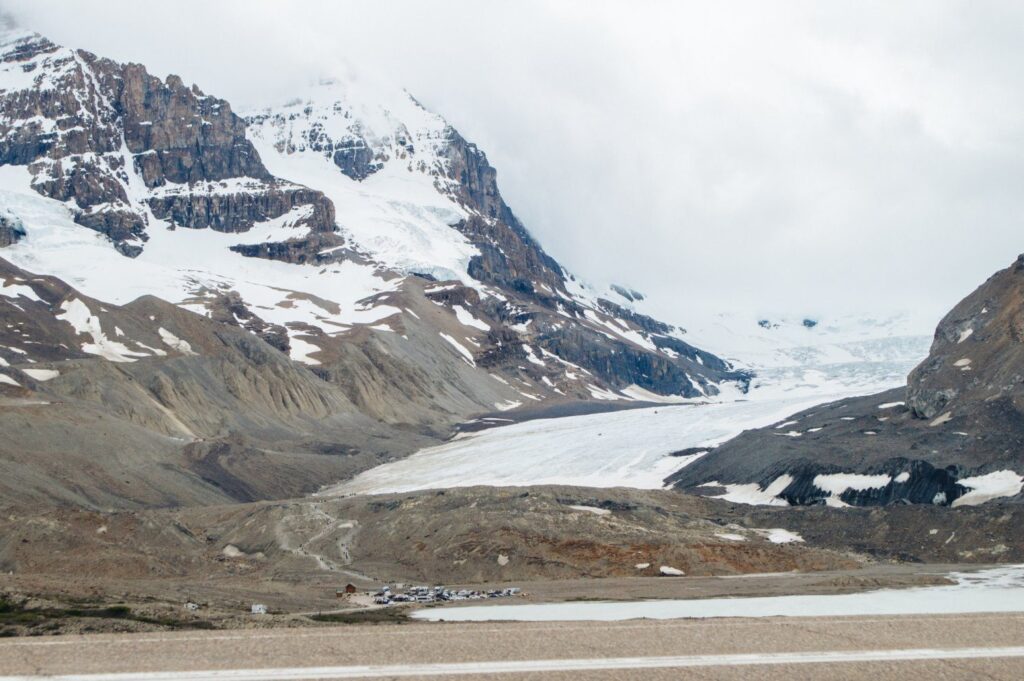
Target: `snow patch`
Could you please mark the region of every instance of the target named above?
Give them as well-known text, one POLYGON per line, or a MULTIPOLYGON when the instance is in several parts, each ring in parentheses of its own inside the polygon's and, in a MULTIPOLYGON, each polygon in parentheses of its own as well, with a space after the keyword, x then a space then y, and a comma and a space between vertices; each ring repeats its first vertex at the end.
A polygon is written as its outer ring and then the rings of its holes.
POLYGON ((491 326, 473 316, 470 312, 460 305, 456 305, 452 308, 455 313, 458 320, 463 325, 478 329, 484 332, 490 331, 491 326))
POLYGON ((694 401, 681 395, 664 395, 652 392, 641 387, 635 384, 632 384, 620 391, 625 396, 630 399, 643 402, 649 402, 665 404, 682 404, 694 401))
POLYGON ((789 502, 778 497, 795 479, 789 474, 783 474, 763 489, 757 483, 723 484, 716 482, 705 483, 700 487, 723 487, 727 490, 724 494, 713 497, 736 503, 754 505, 789 506, 789 502))
POLYGON ((61 373, 57 370, 49 369, 30 369, 22 369, 22 372, 39 382, 43 382, 51 380, 58 377, 61 373))
POLYGON ((45 303, 30 286, 19 284, 5 284, 0 290, 0 296, 7 297, 13 299, 22 296, 37 302, 45 303))
POLYGON ((474 357, 471 351, 470 351, 453 337, 440 331, 439 335, 446 341, 455 348, 462 357, 464 361, 471 366, 476 366, 474 357))
POLYGON ((189 343, 179 338, 169 331, 160 326, 158 333, 165 345, 185 355, 196 355, 189 343))
POLYGON ((535 353, 532 347, 527 344, 522 344, 522 347, 526 355, 526 359, 531 363, 543 367, 547 367, 546 363, 539 357, 535 353))
POLYGON ((320 365, 320 361, 310 356, 313 353, 322 351, 321 347, 300 338, 289 334, 289 355, 292 360, 313 366, 320 365))
POLYGON ((982 475, 959 479, 956 483, 969 489, 968 493, 954 500, 951 506, 975 506, 996 498, 1009 497, 1015 496, 1020 493, 1024 482, 1024 478, 1011 470, 1002 470, 982 475))
POLYGON ((582 505, 570 505, 569 507, 577 511, 588 512, 600 516, 610 515, 611 511, 610 510, 597 507, 582 505))
POLYGON ((755 529, 754 531, 768 539, 769 542, 777 544, 799 543, 803 543, 804 539, 798 534, 782 528, 772 528, 770 529, 755 529))
POLYGON ((585 388, 590 392, 592 397, 599 400, 615 401, 623 399, 620 395, 605 389, 600 388, 592 384, 587 384, 585 388))
POLYGON ((84 302, 77 298, 69 299, 60 304, 63 312, 55 317, 70 324, 78 335, 88 335, 93 339, 93 343, 83 343, 81 349, 84 353, 97 355, 113 362, 132 362, 141 357, 148 357, 148 354, 133 351, 123 344, 108 338, 102 330, 99 319, 95 316, 84 302))
POLYGON ((813 481, 813 485, 830 494, 825 500, 827 505, 834 507, 843 507, 847 506, 839 497, 848 490, 860 491, 883 488, 893 480, 890 476, 882 474, 878 475, 866 475, 850 473, 838 473, 834 474, 818 474, 813 481))

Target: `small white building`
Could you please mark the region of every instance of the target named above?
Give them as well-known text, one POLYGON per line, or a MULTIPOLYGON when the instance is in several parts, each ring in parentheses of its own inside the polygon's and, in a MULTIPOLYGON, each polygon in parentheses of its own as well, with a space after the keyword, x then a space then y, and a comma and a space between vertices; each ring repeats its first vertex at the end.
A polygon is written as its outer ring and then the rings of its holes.
POLYGON ((267 614, 267 606, 264 604, 252 604, 251 609, 251 613, 255 615, 260 615, 267 614))

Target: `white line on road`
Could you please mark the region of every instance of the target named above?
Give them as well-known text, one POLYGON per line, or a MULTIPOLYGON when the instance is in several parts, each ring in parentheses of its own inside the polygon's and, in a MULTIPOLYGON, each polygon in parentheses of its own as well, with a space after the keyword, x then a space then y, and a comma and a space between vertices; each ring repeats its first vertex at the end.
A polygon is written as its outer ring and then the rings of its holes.
POLYGON ((56 681, 283 681, 466 675, 475 674, 524 673, 633 669, 649 669, 806 664, 822 664, 965 659, 1024 658, 1024 647, 999 647, 994 648, 924 649, 802 652, 641 657, 505 661, 484 662, 324 667, 156 672, 15 676, 1 676, 0 681, 34 681, 41 678, 56 681))

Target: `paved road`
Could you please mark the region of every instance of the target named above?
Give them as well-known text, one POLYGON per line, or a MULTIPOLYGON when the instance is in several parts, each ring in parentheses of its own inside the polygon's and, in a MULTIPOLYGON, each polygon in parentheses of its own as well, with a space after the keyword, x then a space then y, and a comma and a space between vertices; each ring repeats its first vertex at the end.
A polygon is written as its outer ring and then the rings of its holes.
POLYGON ((0 681, 48 676, 89 681, 247 680, 380 678, 597 679, 761 679, 826 678, 830 680, 898 678, 902 681, 973 678, 1014 680, 1024 678, 1024 614, 923 616, 919 617, 801 618, 745 620, 735 619, 591 623, 424 624, 80 636, 0 640, 0 681))

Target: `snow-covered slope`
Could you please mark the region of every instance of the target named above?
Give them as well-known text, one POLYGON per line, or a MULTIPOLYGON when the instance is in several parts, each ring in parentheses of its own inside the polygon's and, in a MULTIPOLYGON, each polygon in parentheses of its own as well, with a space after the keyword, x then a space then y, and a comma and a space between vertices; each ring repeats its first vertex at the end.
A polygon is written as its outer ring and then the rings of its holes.
MULTIPOLYGON (((2 257, 27 270, 47 272, 87 291, 92 297, 122 305, 144 295, 152 295, 202 313, 207 313, 206 301, 225 288, 235 291, 266 321, 287 327, 293 345, 303 334, 301 325, 330 325, 338 333, 357 324, 375 324, 400 311, 390 305, 357 302, 375 294, 394 290, 400 281, 383 279, 375 266, 347 260, 321 272, 280 262, 242 257, 228 250, 239 240, 236 234, 204 230, 151 230, 145 250, 136 258, 123 257, 103 236, 74 223, 70 207, 41 196, 29 188, 30 176, 25 166, 0 166, 0 198, 7 209, 19 216, 26 231, 26 238, 3 250, 2 257), (337 307, 309 301, 312 296, 335 303, 337 307)), ((270 241, 301 229, 280 218, 257 225, 245 235, 251 241, 270 241)), ((314 358, 297 356, 296 348, 292 347, 292 358, 318 365, 314 358)))
POLYGON ((738 366, 757 373, 751 384, 750 398, 757 399, 777 395, 814 394, 870 394, 905 384, 907 374, 927 355, 935 320, 906 312, 892 315, 788 316, 761 317, 724 312, 709 318, 696 317, 690 320, 683 338, 698 346, 709 347, 738 366))
POLYGON ((705 455, 710 448, 748 429, 773 423, 794 410, 811 406, 827 396, 816 395, 757 401, 738 400, 688 405, 675 405, 588 415, 536 420, 465 434, 447 443, 421 451, 409 457, 368 470, 352 480, 323 491, 323 495, 403 492, 415 490, 483 485, 498 486, 523 486, 553 484, 592 487, 630 487, 655 489, 663 487, 665 478, 705 455), (689 450, 682 456, 672 453, 689 450))
POLYGON ((277 176, 322 189, 335 204, 341 231, 357 249, 388 267, 408 273, 425 273, 441 280, 458 280, 471 285, 476 282, 468 275, 469 259, 480 251, 453 226, 469 217, 469 211, 455 200, 460 184, 450 177, 451 163, 446 154, 453 131, 443 118, 424 109, 408 93, 378 90, 366 94, 358 83, 329 81, 307 89, 300 97, 287 104, 248 114, 248 135, 270 171, 277 176))

